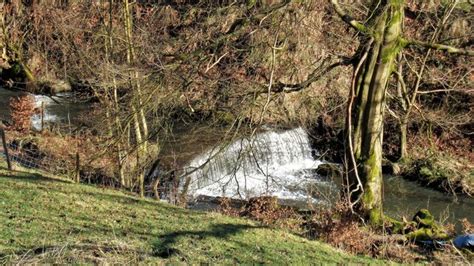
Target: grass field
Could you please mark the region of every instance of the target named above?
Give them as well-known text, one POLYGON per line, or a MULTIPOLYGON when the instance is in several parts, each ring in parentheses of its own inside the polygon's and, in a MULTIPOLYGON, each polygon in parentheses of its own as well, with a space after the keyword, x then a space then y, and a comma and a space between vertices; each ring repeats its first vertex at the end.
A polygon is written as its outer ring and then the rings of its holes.
POLYGON ((327 262, 338 263, 344 262, 369 263, 374 261, 368 258, 356 257, 342 253, 325 244, 315 241, 311 241, 282 230, 267 228, 249 220, 228 217, 215 213, 197 212, 147 199, 140 199, 119 191, 75 184, 59 179, 48 178, 38 174, 0 170, 0 263, 116 263, 120 264, 153 263, 200 263, 204 262, 229 264, 242 263, 302 264, 327 262))

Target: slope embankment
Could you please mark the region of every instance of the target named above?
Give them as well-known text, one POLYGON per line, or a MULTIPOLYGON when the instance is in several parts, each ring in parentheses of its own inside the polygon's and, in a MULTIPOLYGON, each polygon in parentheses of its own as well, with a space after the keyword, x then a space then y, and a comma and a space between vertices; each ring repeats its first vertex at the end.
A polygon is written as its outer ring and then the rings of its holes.
POLYGON ((266 263, 303 264, 327 262, 338 263, 344 262, 367 263, 373 260, 347 255, 317 241, 311 241, 285 231, 265 227, 249 220, 228 217, 215 213, 197 212, 150 200, 137 198, 124 192, 71 183, 65 180, 46 177, 38 173, 10 172, 0 169, 0 263, 96 263, 119 264, 156 263, 200 263, 204 262, 232 264, 239 263, 266 263))

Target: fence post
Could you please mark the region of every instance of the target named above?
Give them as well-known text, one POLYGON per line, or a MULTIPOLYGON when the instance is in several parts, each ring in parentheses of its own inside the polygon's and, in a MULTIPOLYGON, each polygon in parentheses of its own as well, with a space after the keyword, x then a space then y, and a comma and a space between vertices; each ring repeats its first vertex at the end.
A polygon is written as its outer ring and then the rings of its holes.
POLYGON ((43 132, 44 128, 44 113, 45 115, 44 107, 45 109, 44 105, 44 102, 41 102, 41 132, 43 132))
POLYGON ((76 166, 75 177, 75 181, 78 183, 80 183, 80 156, 78 152, 76 152, 76 166))
POLYGON ((5 154, 7 162, 8 170, 12 171, 12 167, 9 155, 7 142, 6 141, 5 133, 4 129, 0 127, 0 132, 2 140, 3 146, 3 147, 5 154))

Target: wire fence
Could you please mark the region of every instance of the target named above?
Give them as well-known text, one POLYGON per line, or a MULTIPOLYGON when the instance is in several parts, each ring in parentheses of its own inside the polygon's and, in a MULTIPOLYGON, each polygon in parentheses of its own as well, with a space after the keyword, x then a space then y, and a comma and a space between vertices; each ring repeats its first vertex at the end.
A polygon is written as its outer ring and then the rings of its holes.
POLYGON ((0 147, 0 158, 9 160, 12 165, 27 169, 40 170, 53 175, 58 175, 74 177, 74 173, 78 172, 77 163, 74 157, 63 159, 59 159, 51 155, 46 154, 42 152, 34 145, 29 142, 24 143, 17 141, 6 141, 0 147), (8 152, 4 149, 8 149, 8 152))
MULTIPOLYGON (((7 160, 7 154, 5 147, 8 151, 8 158, 13 166, 13 170, 26 169, 40 171, 49 175, 67 177, 77 182, 93 183, 103 185, 110 187, 121 187, 120 182, 115 176, 108 176, 102 175, 98 169, 91 169, 81 164, 78 154, 63 155, 54 156, 54 154, 46 153, 40 149, 33 143, 29 141, 22 141, 7 139, 4 144, 0 138, 0 159, 7 160)), ((145 192, 147 196, 157 197, 172 202, 176 201, 177 185, 175 178, 171 178, 169 173, 161 173, 155 176, 150 173, 147 173, 145 192)), ((134 191, 138 190, 136 184, 131 184, 127 187, 134 191)))

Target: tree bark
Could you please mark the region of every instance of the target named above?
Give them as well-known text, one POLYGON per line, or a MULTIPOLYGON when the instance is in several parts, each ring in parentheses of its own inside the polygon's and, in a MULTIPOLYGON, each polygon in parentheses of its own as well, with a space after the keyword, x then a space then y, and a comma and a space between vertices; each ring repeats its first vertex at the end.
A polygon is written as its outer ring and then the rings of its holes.
MULTIPOLYGON (((416 40, 405 39, 403 35, 403 25, 405 0, 373 0, 369 8, 368 22, 364 24, 356 20, 346 13, 336 0, 329 0, 342 20, 360 33, 367 40, 371 42, 363 41, 363 48, 358 51, 368 51, 362 56, 356 69, 354 80, 356 85, 351 87, 351 96, 355 95, 355 105, 352 106, 352 97, 347 108, 353 107, 348 113, 348 121, 355 121, 347 124, 346 132, 353 132, 352 136, 348 134, 349 149, 347 153, 351 158, 347 165, 349 176, 349 195, 352 200, 352 204, 356 204, 360 213, 373 224, 380 224, 383 218, 382 207, 382 153, 384 109, 386 103, 385 98, 387 83, 395 65, 395 60, 403 48, 410 45, 416 45, 422 47, 444 51, 449 53, 473 56, 474 51, 460 49, 446 45, 433 43, 435 39, 428 43, 416 40), (363 189, 359 189, 361 185, 363 189)), ((401 121, 401 143, 403 147, 402 154, 406 155, 406 136, 408 116, 403 116, 404 121, 401 121)), ((407 104, 406 108, 408 114, 416 96, 416 88, 411 100, 407 99, 405 86, 404 100, 407 104)), ((404 82, 399 79, 400 84, 404 82)))
MULTIPOLYGON (((383 182, 382 171, 382 157, 383 125, 386 89, 387 83, 392 72, 395 60, 403 45, 400 41, 403 12, 403 1, 393 0, 389 1, 382 1, 375 12, 377 16, 370 27, 370 31, 373 38, 367 59, 357 77, 356 94, 356 103, 352 112, 354 116, 354 133, 353 138, 354 148, 353 153, 357 166, 352 165, 351 167, 357 167, 363 187, 363 193, 360 191, 351 196, 359 202, 357 206, 361 213, 373 224, 380 224, 383 218, 382 207, 383 182)), ((358 180, 351 174, 351 185, 357 184, 358 180)))
POLYGON ((405 118, 404 116, 400 122, 400 135, 399 140, 400 144, 399 150, 400 148, 399 155, 399 161, 403 161, 407 159, 405 158, 408 158, 407 137, 407 133, 408 123, 406 116, 405 118))

